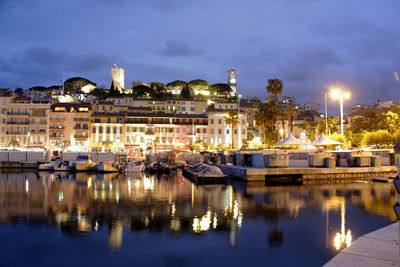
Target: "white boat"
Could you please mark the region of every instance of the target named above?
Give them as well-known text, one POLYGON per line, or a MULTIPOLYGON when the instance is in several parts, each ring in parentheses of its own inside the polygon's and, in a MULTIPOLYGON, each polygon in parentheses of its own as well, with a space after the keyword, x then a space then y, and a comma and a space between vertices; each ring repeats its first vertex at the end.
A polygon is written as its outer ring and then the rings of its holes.
POLYGON ((39 164, 38 169, 40 171, 49 171, 54 170, 54 167, 59 163, 57 162, 47 162, 49 163, 45 163, 39 164))
POLYGON ((102 162, 96 165, 96 168, 98 172, 119 172, 121 168, 119 163, 115 162, 107 161, 106 162, 102 162))
POLYGON ((72 166, 71 165, 68 161, 61 161, 63 162, 58 162, 54 167, 54 171, 70 171, 72 166))
POLYGON ((96 163, 92 162, 91 157, 88 155, 80 155, 78 156, 77 156, 74 166, 76 171, 96 171, 96 163))
POLYGON ((139 161, 129 161, 123 166, 122 170, 125 172, 140 172, 144 171, 145 166, 143 162, 139 161))

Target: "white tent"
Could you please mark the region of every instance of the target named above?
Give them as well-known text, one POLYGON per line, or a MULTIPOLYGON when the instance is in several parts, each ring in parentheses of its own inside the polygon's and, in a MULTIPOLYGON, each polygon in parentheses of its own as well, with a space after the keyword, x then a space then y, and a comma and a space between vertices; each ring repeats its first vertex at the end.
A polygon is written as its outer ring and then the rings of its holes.
POLYGON ((332 140, 327 137, 323 134, 321 134, 316 140, 311 143, 311 144, 315 146, 322 145, 338 145, 343 144, 343 143, 332 140))
POLYGON ((290 133, 288 137, 281 141, 273 144, 273 146, 278 145, 308 145, 308 143, 303 142, 296 138, 290 133))

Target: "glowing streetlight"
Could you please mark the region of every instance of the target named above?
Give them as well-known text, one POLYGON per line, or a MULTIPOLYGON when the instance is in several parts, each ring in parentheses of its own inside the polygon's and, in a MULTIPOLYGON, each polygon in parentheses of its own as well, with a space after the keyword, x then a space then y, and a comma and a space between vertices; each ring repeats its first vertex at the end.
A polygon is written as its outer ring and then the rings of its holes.
POLYGON ((237 132, 238 130, 237 137, 237 144, 238 150, 240 150, 241 144, 241 130, 240 123, 241 125, 240 116, 240 99, 242 95, 240 94, 238 94, 238 121, 237 132))
POLYGON ((343 99, 349 99, 351 96, 352 95, 348 92, 344 92, 338 89, 333 89, 331 92, 331 97, 334 99, 339 99, 340 103, 340 107, 341 121, 341 133, 343 136, 344 131, 343 130, 343 99))

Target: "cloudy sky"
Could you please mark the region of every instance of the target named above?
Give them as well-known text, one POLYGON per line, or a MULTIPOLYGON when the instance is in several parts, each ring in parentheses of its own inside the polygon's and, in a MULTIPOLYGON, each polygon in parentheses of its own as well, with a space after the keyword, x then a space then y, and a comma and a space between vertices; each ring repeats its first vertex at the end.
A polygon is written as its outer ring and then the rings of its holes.
MULTIPOLYGON (((370 104, 379 99, 392 99, 399 101, 400 84, 393 73, 400 72, 400 25, 399 21, 400 0, 305 0, 229 0, 67 0, 0 0, 0 88, 30 87, 37 85, 48 86, 61 83, 63 77, 81 76, 108 88, 110 84, 110 69, 115 63, 125 69, 125 85, 129 88, 132 81, 157 81, 165 83, 178 79, 188 81, 195 79, 204 79, 210 83, 227 82, 227 69, 233 68, 237 70, 239 91, 245 96, 257 96, 265 98, 267 79, 278 78, 284 82, 284 95, 296 97, 300 105, 310 101, 320 102, 323 110, 324 93, 336 86, 352 91, 352 98, 347 105, 362 103, 370 104)), ((337 103, 330 99, 329 110, 338 110, 337 103)))

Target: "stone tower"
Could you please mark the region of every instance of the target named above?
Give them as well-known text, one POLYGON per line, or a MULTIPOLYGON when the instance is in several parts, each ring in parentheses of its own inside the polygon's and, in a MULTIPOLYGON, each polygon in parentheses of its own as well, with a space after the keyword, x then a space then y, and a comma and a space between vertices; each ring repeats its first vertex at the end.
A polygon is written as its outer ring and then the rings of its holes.
POLYGON ((228 85, 230 86, 231 90, 231 96, 235 96, 237 91, 236 88, 236 70, 232 69, 231 69, 227 71, 228 75, 228 85))
POLYGON ((114 63, 114 68, 111 69, 111 77, 114 87, 115 88, 121 93, 123 92, 124 88, 124 69, 122 68, 118 68, 114 63))

